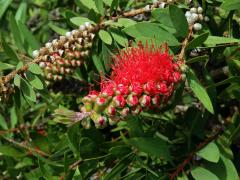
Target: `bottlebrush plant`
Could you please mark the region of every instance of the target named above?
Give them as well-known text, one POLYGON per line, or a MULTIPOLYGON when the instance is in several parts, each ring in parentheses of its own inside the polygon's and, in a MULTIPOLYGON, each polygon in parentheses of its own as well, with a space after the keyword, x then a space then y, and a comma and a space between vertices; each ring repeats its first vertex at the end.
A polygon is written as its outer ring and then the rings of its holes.
MULTIPOLYGON (((60 115, 60 118, 55 118, 56 121, 61 122, 61 115, 65 115, 68 116, 70 121, 82 121, 82 125, 87 128, 90 128, 90 124, 89 119, 92 119, 98 129, 106 126, 107 122, 111 125, 115 125, 118 121, 126 119, 128 114, 136 115, 140 114, 142 110, 158 108, 165 105, 173 92, 177 83, 181 80, 181 74, 179 64, 173 60, 173 56, 169 54, 169 50, 166 44, 158 48, 151 44, 149 47, 146 43, 146 47, 140 42, 137 48, 133 47, 122 51, 119 54, 115 55, 111 74, 109 79, 103 77, 101 83, 101 88, 100 92, 94 91, 90 91, 89 94, 82 99, 83 105, 80 109, 81 112, 72 113, 68 111, 66 112, 60 109, 56 110, 56 114, 60 115)), ((66 118, 64 118, 64 123, 66 123, 66 118)))
POLYGON ((36 1, 32 0, 22 1, 0 0, 0 37, 0 179, 67 179, 90 179, 94 180, 131 179, 168 179, 172 180, 189 179, 238 180, 240 172, 240 138, 239 91, 240 87, 239 14, 240 3, 235 0, 140 0, 142 1, 112 0, 36 1))

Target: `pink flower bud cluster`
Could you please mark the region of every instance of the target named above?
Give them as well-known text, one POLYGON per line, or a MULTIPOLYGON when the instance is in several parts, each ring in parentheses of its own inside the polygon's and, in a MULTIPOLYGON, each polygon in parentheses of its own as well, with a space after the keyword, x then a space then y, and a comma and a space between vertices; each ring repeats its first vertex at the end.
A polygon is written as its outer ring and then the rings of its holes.
POLYGON ((81 109, 84 112, 91 112, 90 120, 91 118, 95 124, 95 126, 100 128, 105 127, 108 123, 112 125, 125 118, 129 114, 136 115, 140 114, 143 110, 158 108, 165 104, 174 91, 175 84, 181 80, 181 74, 180 69, 177 63, 173 61, 173 57, 168 52, 168 48, 166 47, 155 48, 153 45, 149 48, 147 44, 145 48, 141 44, 135 48, 129 48, 126 50, 122 50, 119 54, 115 56, 115 63, 112 68, 113 70, 109 80, 102 80, 101 92, 92 91, 82 99, 83 105, 81 109))
POLYGON ((44 69, 44 73, 47 80, 61 80, 67 75, 71 75, 77 67, 81 66, 84 58, 89 56, 92 47, 92 43, 95 33, 98 28, 92 25, 88 22, 84 23, 86 24, 80 26, 79 28, 65 34, 65 36, 60 36, 60 39, 55 39, 51 42, 46 43, 45 46, 38 50, 33 51, 33 56, 35 59, 40 57, 39 66, 44 69))

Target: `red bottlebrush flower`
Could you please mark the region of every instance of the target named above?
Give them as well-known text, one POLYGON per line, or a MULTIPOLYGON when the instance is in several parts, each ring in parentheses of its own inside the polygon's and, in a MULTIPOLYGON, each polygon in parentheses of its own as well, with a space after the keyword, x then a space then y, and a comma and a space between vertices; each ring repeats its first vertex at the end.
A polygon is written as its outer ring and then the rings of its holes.
POLYGON ((176 65, 174 65, 173 58, 168 52, 168 48, 163 49, 163 47, 157 48, 153 45, 149 48, 147 44, 145 48, 141 44, 137 47, 130 48, 127 50, 123 51, 118 55, 117 55, 115 59, 115 63, 113 66, 113 71, 111 76, 111 80, 112 80, 117 84, 131 85, 134 82, 139 82, 140 84, 144 84, 151 81, 155 83, 165 81, 169 82, 169 77, 171 77, 173 72, 177 70, 175 70, 176 65))
POLYGON ((130 89, 133 95, 137 95, 137 96, 142 94, 143 92, 143 88, 142 84, 141 84, 138 82, 132 82, 130 86, 130 89))
POLYGON ((111 83, 107 84, 106 86, 102 87, 101 93, 105 96, 107 97, 112 96, 114 95, 115 91, 114 92, 115 86, 111 83))
POLYGON ((110 79, 103 79, 101 83, 101 89, 100 93, 93 91, 83 98, 84 107, 83 111, 90 114, 90 118, 94 121, 96 127, 104 127, 107 123, 114 124, 119 120, 123 119, 130 113, 137 116, 143 110, 160 107, 161 103, 164 105, 168 100, 174 90, 175 85, 181 78, 181 72, 178 64, 173 61, 173 56, 169 55, 168 48, 163 49, 163 46, 159 48, 154 48, 154 45, 150 49, 146 44, 146 48, 140 45, 137 47, 121 51, 121 53, 115 57, 115 63, 112 68, 113 70, 110 79))
POLYGON ((118 84, 116 91, 117 94, 126 95, 129 93, 129 89, 128 86, 126 86, 122 84, 118 84))

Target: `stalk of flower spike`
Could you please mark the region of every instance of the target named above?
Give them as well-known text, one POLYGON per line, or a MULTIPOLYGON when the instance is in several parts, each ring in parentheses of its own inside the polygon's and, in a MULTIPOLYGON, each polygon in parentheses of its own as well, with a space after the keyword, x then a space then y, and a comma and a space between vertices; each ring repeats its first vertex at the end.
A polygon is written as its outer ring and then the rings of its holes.
POLYGON ((33 51, 33 55, 34 59, 39 59, 38 63, 40 67, 44 70, 45 77, 49 80, 59 81, 63 79, 67 75, 72 74, 76 68, 82 65, 84 58, 89 56, 92 45, 93 40, 95 36, 95 32, 99 30, 100 26, 98 25, 93 26, 91 23, 87 22, 85 24, 80 26, 79 28, 65 34, 65 36, 60 36, 60 39, 55 39, 51 42, 46 43, 45 46, 38 50, 33 51))
POLYGON ((81 111, 85 113, 89 113, 89 117, 83 120, 82 124, 85 128, 90 127, 90 120, 92 120, 97 128, 101 128, 106 127, 107 123, 111 125, 115 124, 119 121, 124 120, 128 114, 137 115, 144 111, 149 109, 160 108, 165 105, 165 104, 174 91, 176 85, 181 79, 182 74, 178 64, 173 60, 173 56, 169 54, 168 47, 164 46, 157 48, 153 45, 144 47, 140 43, 138 47, 132 47, 122 51, 114 57, 114 64, 112 67, 113 70, 109 80, 102 80, 101 85, 101 90, 98 92, 92 91, 86 96, 82 100, 83 105, 81 107, 81 111))

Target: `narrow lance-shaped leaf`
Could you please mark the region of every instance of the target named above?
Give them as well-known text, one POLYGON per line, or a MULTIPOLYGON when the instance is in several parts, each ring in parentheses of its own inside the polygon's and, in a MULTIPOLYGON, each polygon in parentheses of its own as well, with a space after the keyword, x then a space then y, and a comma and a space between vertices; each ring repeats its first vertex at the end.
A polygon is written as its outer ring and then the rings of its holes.
POLYGON ((194 72, 190 69, 189 70, 187 73, 187 78, 189 85, 196 96, 202 103, 207 110, 213 114, 214 112, 213 106, 210 98, 205 88, 201 85, 196 76, 194 72))

